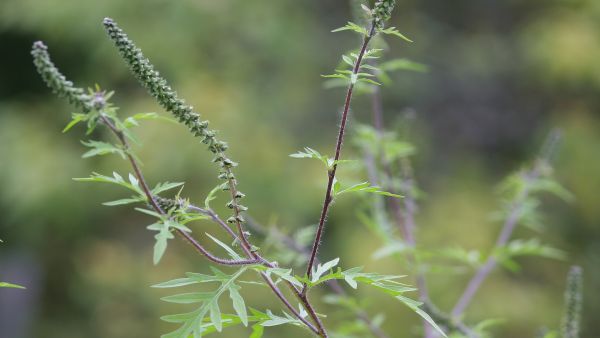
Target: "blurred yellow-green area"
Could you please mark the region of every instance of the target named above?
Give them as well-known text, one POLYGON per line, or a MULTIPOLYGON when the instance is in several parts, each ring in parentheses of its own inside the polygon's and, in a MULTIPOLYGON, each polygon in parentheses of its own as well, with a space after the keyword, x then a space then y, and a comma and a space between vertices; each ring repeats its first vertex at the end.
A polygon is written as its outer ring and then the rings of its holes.
MULTIPOLYGON (((0 280, 25 285, 27 290, 0 289, 0 338, 156 337, 175 328, 158 317, 183 310, 159 299, 168 294, 149 285, 183 276, 188 271, 207 272, 208 263, 181 240, 172 240, 160 265, 152 265, 153 232, 144 229, 153 220, 129 207, 104 207, 100 203, 128 196, 126 191, 110 186, 72 181, 93 172, 126 174, 130 168, 117 155, 82 159, 84 131, 79 127, 66 134, 60 133, 74 109, 51 94, 36 73, 29 54, 32 42, 43 39, 60 70, 78 86, 115 89, 114 101, 123 117, 144 111, 166 114, 136 82, 103 31, 102 18, 110 16, 122 26, 188 103, 193 104, 230 145, 231 157, 240 163, 237 174, 253 219, 292 233, 318 221, 327 175, 317 161, 299 160, 287 156, 307 146, 332 156, 344 93, 342 89, 324 90, 321 75, 332 73, 343 53, 358 46, 356 35, 329 32, 351 20, 351 9, 346 0, 185 0, 175 1, 159 0, 1 0, 0 5, 0 234, 0 280)), ((416 117, 410 133, 418 151, 414 158, 415 175, 423 192, 417 216, 419 247, 432 249, 459 247, 488 254, 502 225, 489 218, 501 205, 495 187, 504 177, 532 161, 549 129, 560 128, 564 138, 554 164, 556 177, 576 198, 570 204, 551 197, 543 198, 543 231, 518 228, 515 238, 536 238, 569 254, 564 261, 533 257, 519 259, 520 272, 496 269, 470 305, 464 320, 472 324, 487 318, 504 319, 493 331, 495 337, 534 337, 542 330, 560 328, 566 273, 571 264, 584 268, 584 300, 581 337, 600 337, 597 319, 600 308, 600 39, 600 2, 596 0, 457 0, 451 1, 399 0, 391 24, 416 42, 388 39, 385 59, 403 57, 428 65, 428 73, 396 72, 382 91, 387 130, 403 129, 400 117, 409 113, 416 117)), ((144 145, 136 148, 149 182, 186 181, 183 195, 200 204, 218 181, 210 155, 181 125, 148 120, 135 130, 144 145)), ((320 255, 324 261, 340 256, 342 267, 364 266, 367 271, 407 275, 405 282, 415 285, 407 265, 390 258, 378 260, 371 255, 382 245, 360 221, 356 211, 365 201, 349 196, 333 205, 320 255)), ((370 315, 385 314, 383 329, 392 337, 418 337, 421 327, 417 316, 399 302, 365 289, 357 292, 370 315)), ((431 271, 427 276, 433 301, 443 310, 450 311, 472 273, 472 269, 431 271)), ((372 123, 369 97, 357 96, 352 109, 349 138, 342 154, 348 160, 362 157, 350 140, 357 123, 372 123)), ((264 288, 250 285, 241 290, 249 307, 281 310, 276 298, 264 288)), ((331 328, 352 318, 322 301, 323 289, 311 294, 317 308, 328 315, 324 323, 331 328)), ((264 337, 309 337, 306 330, 291 327, 267 330, 264 337)), ((354 165, 342 166, 340 175, 356 182, 366 181, 366 174, 354 165)), ((194 234, 212 249, 217 250, 202 234, 219 232, 208 222, 194 225, 194 234)), ((247 337, 249 329, 227 329, 222 337, 247 337)), ((257 235, 251 238, 269 256, 273 246, 257 235)), ((108 131, 97 131, 90 138, 112 140, 108 131)), ((214 205, 227 202, 223 195, 214 205)))

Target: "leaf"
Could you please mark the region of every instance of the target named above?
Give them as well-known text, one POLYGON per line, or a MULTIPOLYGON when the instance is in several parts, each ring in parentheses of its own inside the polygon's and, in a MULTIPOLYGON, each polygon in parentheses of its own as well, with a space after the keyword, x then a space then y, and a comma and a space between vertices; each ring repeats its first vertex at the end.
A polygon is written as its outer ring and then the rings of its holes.
POLYGON ((122 149, 112 144, 104 142, 91 140, 87 142, 83 141, 81 143, 86 146, 92 148, 81 156, 84 158, 89 158, 89 157, 105 155, 110 154, 116 154, 120 155, 124 159, 126 159, 125 151, 122 149))
POLYGON ((323 264, 318 264, 316 268, 313 272, 312 275, 311 282, 316 282, 322 275, 330 270, 338 264, 340 259, 336 258, 323 264))
POLYGON ((416 148, 410 143, 391 140, 386 140, 383 144, 383 150, 385 158, 390 162, 394 162, 398 159, 407 157, 416 154, 416 148))
POLYGON ((350 77, 349 77, 345 75, 336 73, 337 74, 331 74, 321 75, 321 77, 326 78, 337 78, 346 80, 350 80, 350 77))
POLYGON ((408 59, 404 58, 399 58, 391 60, 381 63, 379 67, 382 71, 387 71, 408 70, 418 72, 427 72, 428 68, 426 65, 412 61, 408 59))
POLYGON ((25 287, 20 285, 4 282, 0 282, 0 288, 11 288, 22 289, 26 289, 25 287))
MULTIPOLYGON (((200 306, 191 312, 181 314, 164 316, 160 319, 170 322, 179 323, 181 326, 176 330, 162 336, 168 338, 174 338, 187 337, 191 335, 194 337, 201 337, 216 330, 220 332, 224 327, 241 323, 247 324, 250 319, 245 312, 245 305, 241 296, 238 291, 240 287, 234 283, 249 267, 243 267, 231 275, 226 274, 215 268, 210 267, 214 274, 210 275, 195 273, 188 273, 186 278, 178 279, 156 285, 155 287, 173 287, 189 285, 193 283, 216 282, 220 283, 219 287, 215 290, 211 292, 201 292, 176 295, 162 298, 166 301, 180 303, 200 303, 200 306), (234 316, 222 314, 219 305, 219 299, 224 292, 229 292, 234 308, 240 317, 238 321, 234 316)), ((266 315, 259 318, 252 317, 252 321, 266 320, 266 315)))
POLYGON ((330 159, 326 156, 321 154, 317 151, 311 148, 305 146, 304 151, 304 152, 300 151, 296 153, 288 155, 293 158, 310 158, 319 160, 325 164, 329 169, 330 165, 330 159))
POLYGON ((217 331, 221 332, 222 331, 222 327, 221 312, 218 304, 218 300, 213 300, 210 304, 210 315, 211 321, 215 327, 217 331))
POLYGON ((145 201, 145 198, 136 197, 132 197, 132 198, 121 199, 113 201, 106 202, 102 203, 103 205, 108 206, 115 206, 129 204, 133 203, 137 203, 145 201))
POLYGON ((244 325, 244 326, 248 326, 248 319, 245 302, 238 290, 240 286, 233 285, 229 288, 230 298, 231 298, 233 307, 239 317, 244 325))
POLYGON ((566 202, 573 202, 574 198, 573 194, 556 181, 552 179, 546 178, 541 178, 533 182, 531 186, 531 191, 540 191, 549 193, 561 199, 566 202))
POLYGON ((152 287, 157 288, 169 288, 185 286, 198 283, 198 281, 194 279, 187 277, 185 278, 181 278, 168 281, 153 285, 152 287))
POLYGON ((276 268, 267 268, 265 271, 268 276, 272 274, 276 275, 282 279, 287 281, 291 283, 296 286, 302 287, 303 285, 297 278, 292 275, 292 269, 276 268))
POLYGON ((152 190, 153 195, 157 195, 165 191, 184 185, 184 182, 165 182, 163 183, 158 183, 152 190))
POLYGON ((354 66, 354 61, 349 57, 345 55, 342 55, 342 58, 345 63, 351 66, 354 66))
POLYGON ((356 184, 350 187, 338 191, 333 195, 340 195, 344 193, 357 192, 365 192, 392 197, 398 198, 402 198, 402 196, 388 192, 380 190, 379 186, 371 186, 369 182, 361 182, 363 183, 356 184))
POLYGON ((503 247, 495 250, 494 254, 501 263, 507 268, 513 271, 519 270, 519 265, 511 259, 512 257, 523 256, 537 256, 559 260, 563 260, 567 257, 564 251, 541 244, 539 240, 534 238, 527 241, 521 240, 515 240, 503 247))
POLYGON ((211 190, 205 199, 205 207, 206 209, 210 209, 210 202, 215 199, 216 199, 216 193, 224 188, 227 184, 228 183, 224 183, 217 186, 211 190))
POLYGON ((154 112, 147 112, 145 113, 138 113, 132 116, 128 117, 124 120, 123 125, 126 128, 130 128, 139 125, 139 121, 144 120, 148 120, 159 119, 164 120, 170 122, 177 123, 175 120, 162 116, 154 112))
POLYGON ((167 302, 180 304, 184 304, 199 303, 211 298, 212 293, 208 292, 195 292, 189 293, 178 294, 161 298, 161 300, 167 302))
POLYGON ((159 263, 166 250, 167 246, 167 238, 164 236, 156 235, 156 242, 154 246, 153 260, 153 264, 156 265, 159 263))
POLYGON ((435 330, 439 332, 442 336, 447 337, 445 333, 435 322, 428 314, 419 307, 422 303, 413 300, 402 296, 396 296, 397 300, 398 299, 420 316, 432 326, 435 330))
POLYGON ((232 248, 227 245, 211 235, 207 233, 204 233, 211 239, 220 246, 227 251, 227 252, 233 259, 240 260, 242 259, 240 255, 235 252, 232 248))
POLYGON ((264 330, 264 326, 263 326, 259 324, 256 324, 252 326, 252 332, 249 338, 262 338, 263 336, 264 330))
POLYGON ((391 295, 405 304, 434 327, 439 333, 446 337, 445 333, 441 329, 426 312, 419 308, 422 303, 403 296, 403 293, 417 290, 410 286, 398 282, 395 280, 404 276, 388 275, 384 275, 372 273, 363 273, 361 268, 358 267, 328 275, 336 279, 343 279, 353 288, 357 288, 359 282, 360 283, 370 285, 382 291, 391 295))
POLYGON ((345 26, 332 30, 332 32, 337 32, 344 31, 348 30, 356 32, 365 36, 369 35, 367 29, 352 22, 348 22, 345 26))
POLYGON ((259 324, 266 327, 279 326, 277 325, 289 324, 301 326, 305 325, 301 322, 301 321, 292 317, 288 314, 284 312, 285 317, 275 315, 269 310, 267 310, 266 313, 269 318, 269 319, 264 321, 259 324))
POLYGON ((103 175, 93 172, 91 176, 86 178, 75 178, 72 180, 83 182, 90 182, 109 183, 119 185, 135 192, 139 195, 144 197, 145 201, 145 196, 144 192, 140 188, 140 187, 136 185, 132 185, 130 182, 126 182, 117 172, 113 172, 113 177, 103 175))
POLYGON ((377 250, 373 253, 372 257, 375 259, 380 259, 391 256, 395 254, 404 252, 411 249, 411 248, 404 243, 400 241, 394 241, 377 250))
POLYGON ((62 131, 62 133, 66 133, 68 131, 74 126, 80 122, 85 121, 87 117, 87 115, 85 114, 77 113, 73 113, 72 115, 72 119, 65 127, 62 131))
POLYGON ((379 34, 380 33, 388 35, 391 35, 399 37, 404 40, 412 43, 413 41, 401 33, 394 27, 389 27, 389 28, 381 30, 379 30, 379 34))

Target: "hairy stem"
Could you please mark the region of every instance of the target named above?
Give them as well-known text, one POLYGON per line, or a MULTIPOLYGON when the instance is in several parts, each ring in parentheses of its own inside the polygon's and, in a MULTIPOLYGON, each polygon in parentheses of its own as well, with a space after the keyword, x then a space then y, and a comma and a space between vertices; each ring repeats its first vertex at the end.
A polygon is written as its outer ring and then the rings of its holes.
MULTIPOLYGON (((318 226, 307 265, 306 274, 310 279, 312 273, 312 268, 314 264, 321 241, 325 223, 330 205, 333 199, 332 192, 333 185, 337 169, 337 162, 340 157, 351 100, 355 83, 351 82, 347 90, 342 116, 335 149, 334 163, 328 173, 328 182, 322 209, 318 226)), ((369 34, 365 36, 362 45, 352 72, 354 77, 359 71, 368 45, 375 33, 375 24, 372 23, 369 34)), ((305 283, 303 290, 304 294, 307 290, 307 285, 305 283)))

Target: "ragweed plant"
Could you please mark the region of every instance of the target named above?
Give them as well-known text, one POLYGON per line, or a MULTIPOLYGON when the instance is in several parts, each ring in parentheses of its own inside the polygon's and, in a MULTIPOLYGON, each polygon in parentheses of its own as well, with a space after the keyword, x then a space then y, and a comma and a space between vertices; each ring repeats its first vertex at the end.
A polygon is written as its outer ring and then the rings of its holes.
MULTIPOLYGON (((318 313, 310 299, 310 291, 324 284, 335 285, 337 295, 347 293, 336 281, 342 282, 355 289, 360 285, 368 285, 390 295, 411 309, 442 335, 446 335, 417 302, 407 297, 405 293, 416 289, 397 281, 401 276, 363 272, 361 268, 341 268, 339 258, 320 263, 317 257, 328 213, 334 199, 349 193, 364 192, 396 198, 400 196, 366 182, 343 187, 335 175, 342 162, 341 154, 349 112, 355 87, 359 84, 377 84, 373 79, 380 70, 365 61, 375 59, 380 50, 370 47, 372 40, 379 34, 393 35, 408 41, 395 27, 385 27, 395 5, 394 0, 378 0, 372 8, 362 6, 366 20, 360 24, 350 23, 336 31, 353 31, 361 37, 361 43, 357 52, 342 57, 351 68, 338 70, 331 77, 346 81, 347 88, 334 157, 325 156, 309 148, 292 156, 318 159, 324 163, 328 179, 323 205, 317 229, 307 254, 307 265, 304 274, 296 274, 293 270, 263 256, 259 249, 250 242, 247 215, 249 209, 240 202, 245 196, 239 189, 234 169, 238 164, 227 155, 228 144, 217 138, 217 134, 193 107, 185 103, 128 36, 112 19, 106 18, 103 22, 106 31, 134 76, 157 102, 206 146, 218 168, 218 176, 223 182, 210 192, 201 207, 182 196, 182 182, 167 182, 150 185, 142 172, 139 159, 131 145, 137 143, 133 128, 144 120, 161 118, 157 113, 136 114, 123 118, 118 113, 118 108, 110 102, 113 93, 96 87, 87 91, 76 86, 65 78, 51 60, 46 46, 41 42, 33 43, 32 54, 35 65, 42 78, 57 95, 65 98, 78 109, 64 131, 68 131, 77 124, 85 123, 88 136, 99 126, 109 129, 115 141, 87 140, 82 143, 90 148, 82 157, 116 154, 130 163, 132 173, 107 175, 96 173, 77 181, 108 183, 127 189, 132 196, 103 204, 110 206, 137 204, 136 210, 154 219, 147 228, 155 233, 153 263, 159 264, 171 240, 179 235, 210 263, 211 274, 188 273, 183 277, 155 285, 156 288, 176 288, 192 285, 199 286, 214 285, 210 290, 176 294, 161 299, 167 302, 193 306, 192 311, 161 317, 165 321, 176 324, 179 328, 163 337, 201 337, 234 325, 252 326, 251 338, 262 337, 265 328, 284 324, 301 327, 320 337, 348 337, 345 333, 328 330, 323 320, 324 314, 318 313), (258 309, 260 304, 247 308, 242 288, 250 271, 260 278, 252 282, 266 285, 282 303, 282 309, 258 309), (208 250, 196 237, 193 221, 210 221, 231 237, 234 245, 228 245, 207 232, 207 237, 223 248, 229 257, 223 257, 208 250), (231 209, 231 214, 223 218, 211 208, 211 203, 222 191, 228 194, 227 208, 231 209), (230 297, 233 313, 225 313, 221 308, 225 293, 230 297), (179 193, 166 194, 178 187, 179 193)), ((354 306, 353 313, 366 324, 370 334, 380 337, 386 336, 364 310, 354 306)))

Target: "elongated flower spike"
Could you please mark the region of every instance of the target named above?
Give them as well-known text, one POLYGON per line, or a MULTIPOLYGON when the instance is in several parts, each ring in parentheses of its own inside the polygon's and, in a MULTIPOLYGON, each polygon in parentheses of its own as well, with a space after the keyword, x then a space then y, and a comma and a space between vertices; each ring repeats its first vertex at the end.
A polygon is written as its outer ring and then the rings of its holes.
POLYGON ((231 223, 237 223, 239 227, 244 221, 240 213, 248 209, 238 202, 244 195, 236 189, 237 181, 232 169, 238 164, 226 156, 225 152, 228 148, 227 143, 217 139, 215 131, 208 128, 209 122, 201 119, 200 114, 191 106, 186 104, 177 94, 139 49, 121 28, 110 18, 104 18, 103 23, 110 38, 113 41, 135 77, 157 101, 163 108, 171 113, 183 124, 187 126, 193 135, 200 138, 201 142, 208 145, 208 150, 215 155, 213 161, 220 166, 219 178, 229 183, 222 190, 231 190, 233 199, 226 205, 233 210, 233 216, 227 220, 231 223))
POLYGON ((75 87, 72 82, 67 80, 65 76, 61 73, 51 60, 49 55, 47 46, 41 41, 38 41, 33 44, 31 52, 34 64, 45 83, 52 89, 52 91, 60 97, 66 98, 68 102, 83 110, 84 114, 90 111, 94 108, 94 97, 88 94, 81 88, 75 87))

